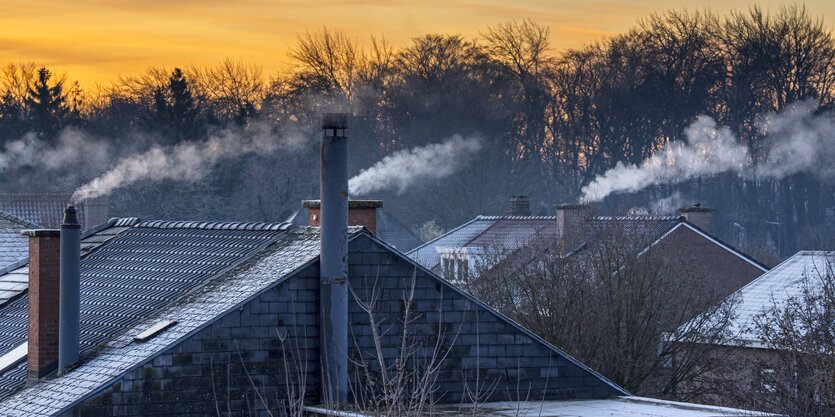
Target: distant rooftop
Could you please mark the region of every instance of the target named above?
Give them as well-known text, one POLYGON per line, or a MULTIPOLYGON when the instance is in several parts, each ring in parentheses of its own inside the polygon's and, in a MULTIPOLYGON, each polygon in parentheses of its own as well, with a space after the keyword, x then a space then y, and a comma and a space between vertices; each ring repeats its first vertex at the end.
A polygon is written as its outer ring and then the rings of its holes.
MULTIPOLYGON (((454 407, 441 407, 436 414, 448 417, 510 417, 525 416, 548 417, 671 417, 779 417, 778 415, 740 409, 667 401, 641 397, 628 396, 601 400, 532 401, 521 402, 480 403, 477 408, 470 405, 454 407)), ((331 410, 323 407, 305 407, 306 411, 317 416, 352 417, 367 417, 361 412, 344 412, 331 410)))
MULTIPOLYGON (((71 195, 67 194, 0 194, 0 209, 8 213, 46 228, 56 228, 60 226, 62 220, 64 208, 69 204, 71 195)), ((104 223, 108 220, 109 199, 105 196, 93 199, 87 199, 77 205, 79 222, 84 230, 88 230, 97 225, 104 223)))

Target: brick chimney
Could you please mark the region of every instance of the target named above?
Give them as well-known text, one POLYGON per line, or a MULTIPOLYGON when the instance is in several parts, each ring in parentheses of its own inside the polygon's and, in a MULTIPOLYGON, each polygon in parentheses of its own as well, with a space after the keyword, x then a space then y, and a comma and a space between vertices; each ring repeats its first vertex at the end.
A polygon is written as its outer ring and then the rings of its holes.
MULTIPOLYGON (((379 200, 349 200, 348 205, 348 226, 360 225, 363 226, 373 234, 376 234, 377 216, 377 209, 383 207, 383 202, 379 200)), ((303 207, 308 209, 308 225, 314 227, 321 227, 320 200, 302 200, 303 207)))
POLYGON ((712 208, 702 207, 699 203, 691 207, 683 207, 678 210, 680 215, 687 221, 705 231, 711 232, 712 224, 712 214, 715 210, 712 208))
POLYGON ((29 274, 28 297, 28 341, 27 378, 30 382, 39 379, 57 368, 58 364, 59 342, 59 320, 60 256, 60 230, 40 229, 38 230, 26 230, 21 233, 29 237, 29 274))
POLYGON ((531 216, 530 203, 528 196, 512 196, 509 201, 508 206, 505 213, 505 216, 531 216))
POLYGON ((565 253, 573 251, 579 248, 584 242, 584 226, 589 214, 588 206, 580 204, 558 204, 556 207, 557 235, 559 244, 565 253))

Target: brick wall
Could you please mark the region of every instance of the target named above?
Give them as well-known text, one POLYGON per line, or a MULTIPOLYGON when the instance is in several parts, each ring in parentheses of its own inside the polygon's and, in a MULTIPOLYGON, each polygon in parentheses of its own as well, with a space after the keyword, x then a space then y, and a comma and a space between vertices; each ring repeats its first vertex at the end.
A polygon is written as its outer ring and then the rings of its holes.
POLYGON ((679 275, 702 283, 702 293, 707 295, 712 301, 719 301, 763 274, 764 272, 749 262, 722 248, 694 231, 686 227, 680 227, 662 241, 657 248, 663 254, 663 258, 674 271, 679 275))
MULTIPOLYGON (((305 370, 309 401, 315 402, 318 389, 318 265, 313 265, 203 329, 81 404, 67 415, 86 417, 104 415, 132 416, 151 415, 267 415, 267 410, 281 409, 287 396, 286 376, 295 387, 299 369, 305 370), (300 358, 304 366, 296 367, 293 358, 300 358)), ((551 399, 600 398, 618 394, 613 388, 598 378, 442 282, 420 272, 364 234, 351 242, 349 275, 353 291, 358 299, 367 302, 376 279, 379 296, 374 313, 375 320, 380 324, 383 355, 388 364, 400 354, 404 302, 403 295, 415 277, 415 295, 411 304, 416 312, 409 324, 409 344, 417 352, 410 366, 419 371, 417 364, 437 350, 446 358, 438 369, 434 398, 441 402, 457 404, 468 399, 467 391, 479 394, 481 400, 499 401, 520 398, 547 398, 551 399)), ((349 307, 351 357, 355 363, 350 366, 350 380, 355 393, 371 385, 357 363, 377 365, 369 317, 352 298, 349 307)))
POLYGON ((27 372, 29 380, 36 380, 57 367, 58 359, 59 297, 60 255, 60 239, 57 230, 36 230, 29 232, 29 247, 28 328, 28 368, 27 372))

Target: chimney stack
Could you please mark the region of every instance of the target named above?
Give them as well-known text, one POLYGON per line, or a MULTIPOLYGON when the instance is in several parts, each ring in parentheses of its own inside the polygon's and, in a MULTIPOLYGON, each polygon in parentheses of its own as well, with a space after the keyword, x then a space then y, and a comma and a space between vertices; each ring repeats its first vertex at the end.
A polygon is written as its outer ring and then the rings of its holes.
MULTIPOLYGON (((372 234, 376 234, 377 216, 377 209, 383 207, 383 202, 379 200, 348 200, 348 225, 355 226, 357 225, 362 226, 369 230, 372 234)), ((308 209, 308 225, 312 227, 321 227, 321 204, 320 200, 302 200, 303 207, 308 209)))
POLYGON ((530 203, 528 196, 512 196, 509 201, 509 203, 504 216, 531 216, 530 203))
POLYGON ((701 207, 701 204, 697 204, 691 207, 685 207, 678 209, 679 213, 685 220, 694 225, 707 232, 711 232, 712 224, 712 214, 715 210, 713 208, 701 207))
POLYGON ((28 339, 27 362, 27 380, 32 382, 41 378, 58 367, 59 339, 59 329, 60 243, 59 230, 49 229, 39 229, 37 230, 23 230, 23 234, 29 237, 29 274, 28 297, 28 339))
POLYGON ((77 213, 74 206, 70 205, 64 210, 64 216, 60 231, 60 315, 58 368, 60 373, 78 362, 80 346, 79 342, 80 336, 80 241, 81 227, 78 221, 77 213))
POLYGON ((323 136, 321 145, 320 200, 320 300, 321 321, 320 336, 322 379, 322 400, 327 403, 342 404, 347 401, 348 389, 348 289, 347 285, 348 271, 348 246, 347 242, 348 202, 347 138, 345 134, 347 127, 347 115, 342 113, 323 114, 322 126, 323 136))
POLYGON ((588 206, 580 204, 560 204, 556 206, 557 228, 557 233, 558 241, 564 253, 569 253, 579 248, 584 242, 584 225, 589 215, 588 206))

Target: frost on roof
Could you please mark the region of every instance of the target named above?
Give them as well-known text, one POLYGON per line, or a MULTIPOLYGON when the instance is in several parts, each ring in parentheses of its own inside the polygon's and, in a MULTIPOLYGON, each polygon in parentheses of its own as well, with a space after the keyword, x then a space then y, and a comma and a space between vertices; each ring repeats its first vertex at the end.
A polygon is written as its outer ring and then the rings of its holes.
POLYGON ((207 325, 227 312, 312 261, 318 256, 319 244, 318 233, 287 233, 260 256, 200 288, 185 300, 175 302, 162 309, 154 318, 134 325, 113 340, 91 359, 66 375, 47 381, 42 381, 19 391, 4 400, 0 416, 43 416, 57 414, 65 410, 75 402, 92 394, 101 386, 108 384, 133 368, 149 360, 157 353, 173 345, 194 331, 207 325), (142 344, 131 343, 135 335, 145 330, 160 318, 176 321, 178 324, 161 332, 155 337, 142 344))
POLYGON ((835 251, 801 251, 786 260, 750 283, 735 293, 739 298, 740 302, 736 309, 737 316, 731 324, 731 332, 738 335, 739 341, 752 342, 761 342, 760 338, 755 329, 754 318, 776 304, 778 306, 784 305, 789 298, 796 297, 801 297, 808 278, 809 285, 820 284, 819 274, 824 274, 828 268, 835 266, 835 251))

